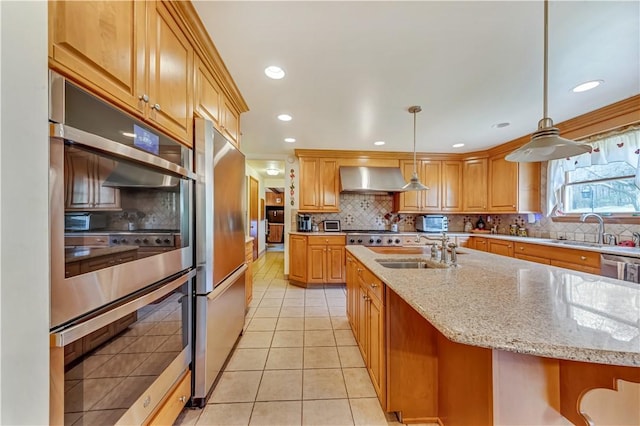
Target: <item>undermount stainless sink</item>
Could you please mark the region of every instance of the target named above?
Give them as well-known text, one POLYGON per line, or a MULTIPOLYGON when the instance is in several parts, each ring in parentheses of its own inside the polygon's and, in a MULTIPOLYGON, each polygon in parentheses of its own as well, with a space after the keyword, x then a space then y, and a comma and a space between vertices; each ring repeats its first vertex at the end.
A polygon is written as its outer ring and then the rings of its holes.
POLYGON ((565 240, 553 240, 552 242, 556 244, 569 245, 585 247, 592 247, 596 248, 603 247, 605 245, 596 243, 588 242, 577 241, 565 240))
POLYGON ((445 265, 424 259, 375 259, 379 264, 384 267, 396 269, 419 269, 438 268, 442 268, 446 267, 445 265))

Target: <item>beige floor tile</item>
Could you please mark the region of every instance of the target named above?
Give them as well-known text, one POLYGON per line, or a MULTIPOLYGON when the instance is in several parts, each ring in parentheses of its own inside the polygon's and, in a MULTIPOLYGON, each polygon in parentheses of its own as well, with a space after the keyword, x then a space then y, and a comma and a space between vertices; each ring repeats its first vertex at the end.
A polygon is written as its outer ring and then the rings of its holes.
POLYGON ((277 318, 253 318, 247 327, 247 331, 274 331, 277 320, 277 318))
POLYGON ((355 425, 370 426, 387 426, 387 421, 377 398, 358 398, 349 400, 355 425))
POLYGON ((284 298, 282 306, 283 308, 288 307, 304 307, 305 303, 305 302, 304 298, 284 298))
POLYGON ((303 401, 302 418, 302 425, 309 426, 332 426, 353 425, 353 421, 350 406, 347 399, 328 399, 326 400, 311 400, 303 401))
MULTIPOLYGON (((255 318, 277 318, 279 315, 280 311, 280 307, 258 307, 255 311, 254 315, 252 316, 255 318)), ((281 299, 263 299, 266 300, 277 300, 279 301, 281 299)))
POLYGON ((256 401, 273 401, 300 400, 302 397, 302 370, 265 370, 259 388, 256 401))
POLYGON ((332 322, 330 317, 309 317, 305 319, 304 326, 306 330, 332 330, 332 322))
POLYGON ((304 317, 305 313, 305 308, 303 307, 283 307, 280 312, 280 317, 304 317))
POLYGON ((346 305, 346 296, 332 297, 327 296, 327 305, 330 307, 345 307, 346 305))
POLYGON ((263 370, 264 368, 269 349, 265 348, 241 348, 235 350, 224 371, 240 371, 263 370))
POLYGON ((270 348, 274 332, 272 331, 245 331, 241 337, 238 343, 237 348, 270 348))
POLYGON ((220 425, 248 425, 253 407, 253 403, 235 403, 231 404, 208 404, 202 411, 199 418, 195 424, 203 426, 220 425))
POLYGON ((333 399, 346 398, 347 394, 341 369, 309 369, 303 371, 303 400, 328 399, 333 399))
POLYGON ((331 321, 333 328, 333 329, 340 330, 350 330, 351 328, 347 317, 345 316, 333 316, 331 317, 331 321))
POLYGON ((302 347, 303 343, 304 331, 275 331, 274 336, 271 347, 302 347))
POLYGON ((365 367, 365 364, 360 352, 358 346, 338 346, 337 348, 342 368, 358 368, 365 367))
POLYGON ((267 298, 269 299, 264 299, 259 303, 259 307, 262 308, 269 307, 278 308, 282 306, 283 302, 283 300, 279 299, 275 299, 267 298))
POLYGON ((305 301, 305 306, 308 307, 327 307, 327 303, 323 296, 321 299, 320 297, 316 298, 315 297, 313 298, 306 298, 305 301))
POLYGON ((327 307, 321 306, 313 306, 309 307, 305 307, 305 317, 325 317, 329 316, 329 311, 327 307))
POLYGON ((237 372, 223 372, 218 383, 214 389, 210 399, 210 403, 252 402, 255 400, 262 375, 262 371, 241 371, 237 372))
POLYGON ((276 327, 276 331, 281 331, 286 330, 290 331, 297 330, 304 330, 305 319, 303 317, 295 318, 285 318, 279 317, 276 327))
POLYGON ((285 300, 288 299, 300 299, 304 300, 306 289, 295 286, 290 286, 286 288, 285 296, 285 300))
POLYGON ((289 426, 300 425, 302 412, 302 405, 301 401, 279 401, 277 402, 256 402, 251 416, 250 425, 289 426))
POLYGON ((302 346, 297 348, 271 348, 267 360, 265 368, 266 370, 287 369, 303 369, 303 350, 302 346))
POLYGON ((366 368, 344 368, 342 370, 349 398, 358 398, 377 397, 366 368))
POLYGON ((354 337, 353 333, 350 329, 348 330, 334 330, 335 339, 338 346, 356 346, 357 344, 354 337))
POLYGON ((333 317, 339 317, 346 316, 346 309, 344 306, 338 307, 334 306, 330 306, 329 309, 329 314, 333 317))
POLYGON ((304 347, 304 368, 338 368, 341 366, 337 351, 335 346, 328 347, 304 347))
POLYGON ((188 408, 184 408, 176 420, 173 426, 191 426, 195 425, 199 418, 203 410, 195 410, 188 408))
POLYGON ((270 298, 283 299, 285 294, 285 289, 274 289, 270 288, 266 290, 264 294, 263 299, 270 298))
POLYGON ((336 346, 333 332, 330 330, 306 330, 304 333, 304 346, 336 346))

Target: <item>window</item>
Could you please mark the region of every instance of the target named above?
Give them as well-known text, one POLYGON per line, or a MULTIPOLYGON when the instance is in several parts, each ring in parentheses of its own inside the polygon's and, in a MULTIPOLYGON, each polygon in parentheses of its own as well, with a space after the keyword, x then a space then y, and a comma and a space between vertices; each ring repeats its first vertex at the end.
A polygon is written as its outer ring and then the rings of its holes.
POLYGON ((625 162, 615 162, 604 165, 594 165, 566 172, 564 191, 564 197, 565 214, 595 212, 602 213, 627 213, 640 212, 640 190, 635 185, 635 179, 636 169, 625 162))
POLYGON ((626 215, 640 212, 640 176, 638 172, 640 164, 640 127, 636 126, 617 133, 598 138, 594 141, 589 141, 593 147, 592 152, 569 158, 549 161, 548 170, 547 213, 558 216, 591 212, 626 215))

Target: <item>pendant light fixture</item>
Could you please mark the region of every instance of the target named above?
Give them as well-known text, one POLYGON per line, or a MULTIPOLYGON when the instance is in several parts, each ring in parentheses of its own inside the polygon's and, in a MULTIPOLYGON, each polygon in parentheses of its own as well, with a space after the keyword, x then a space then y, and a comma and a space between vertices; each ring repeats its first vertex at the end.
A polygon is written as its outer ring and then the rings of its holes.
POLYGON ((417 174, 416 161, 416 114, 422 111, 420 106, 412 106, 407 109, 409 113, 413 114, 413 119, 414 123, 413 130, 413 173, 409 183, 403 186, 402 191, 413 191, 428 190, 429 188, 420 182, 417 174))
POLYGON ((538 123, 538 129, 532 134, 530 142, 512 152, 505 157, 506 161, 521 162, 537 162, 565 158, 592 151, 590 145, 569 140, 559 136, 559 129, 555 127, 552 119, 548 117, 547 105, 548 87, 548 0, 544 0, 544 66, 543 117, 538 123))

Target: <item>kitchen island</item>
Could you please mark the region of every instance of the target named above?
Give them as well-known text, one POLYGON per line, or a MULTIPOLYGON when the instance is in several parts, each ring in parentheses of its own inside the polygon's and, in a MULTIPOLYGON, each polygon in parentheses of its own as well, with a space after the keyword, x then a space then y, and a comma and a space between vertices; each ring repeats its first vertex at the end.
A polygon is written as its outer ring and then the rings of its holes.
MULTIPOLYGON (((482 424, 529 423, 562 424, 567 419, 576 424, 587 424, 579 409, 582 395, 591 388, 616 388, 616 378, 640 383, 640 285, 467 249, 460 250, 457 268, 393 269, 378 264, 379 259, 405 259, 413 256, 376 253, 363 246, 347 246, 348 255, 384 284, 385 347, 386 379, 383 405, 389 411, 399 411, 407 421, 423 421, 438 418, 446 424, 482 424)), ((367 285, 367 279, 359 281, 361 286, 367 285)))

